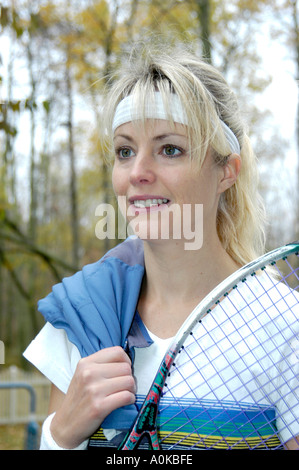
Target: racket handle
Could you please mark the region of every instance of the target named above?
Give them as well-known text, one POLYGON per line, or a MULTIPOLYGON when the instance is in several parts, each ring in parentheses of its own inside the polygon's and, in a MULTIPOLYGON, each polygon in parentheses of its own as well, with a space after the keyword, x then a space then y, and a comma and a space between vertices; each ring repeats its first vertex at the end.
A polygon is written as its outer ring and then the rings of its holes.
POLYGON ((140 434, 135 431, 135 429, 132 430, 127 434, 124 440, 120 446, 119 446, 118 450, 133 450, 138 448, 141 442, 146 437, 150 448, 153 450, 160 450, 159 440, 158 438, 157 431, 156 429, 149 431, 144 431, 144 432, 140 434))

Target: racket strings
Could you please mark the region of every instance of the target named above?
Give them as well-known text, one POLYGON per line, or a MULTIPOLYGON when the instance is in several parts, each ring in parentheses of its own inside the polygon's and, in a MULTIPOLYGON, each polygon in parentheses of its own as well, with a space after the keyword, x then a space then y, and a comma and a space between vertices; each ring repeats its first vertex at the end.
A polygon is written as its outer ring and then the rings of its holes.
MULTIPOLYGON (((214 417, 207 412, 206 408, 204 412, 200 412, 196 415, 193 416, 193 420, 199 418, 205 412, 205 420, 208 414, 208 420, 215 425, 217 425, 217 419, 221 418, 225 420, 226 425, 232 422, 232 430, 230 434, 233 434, 234 431, 242 432, 242 425, 237 427, 234 423, 228 411, 224 409, 219 411, 218 413, 214 413, 214 417), (225 418, 224 416, 225 413, 225 418)), ((196 401, 195 400, 182 410, 186 416, 186 411, 196 404, 196 401)), ((238 412, 240 413, 235 414, 235 419, 242 415, 244 413, 242 410, 238 412)), ((197 429, 193 424, 194 431, 199 434, 200 432, 200 425, 197 429)), ((174 401, 177 401, 175 395, 171 394, 174 401)), ((219 425, 218 428, 221 433, 221 428, 225 425, 219 425)), ((250 423, 250 418, 247 418, 247 423, 250 423)), ((203 439, 199 437, 199 441, 203 441, 203 439)), ((181 408, 181 401, 179 401, 179 405, 181 408)), ((208 447, 205 443, 203 447, 208 447)), ((247 433, 250 438, 250 433, 247 432, 247 433)), ((205 427, 203 423, 201 427, 205 427)), ((189 433, 188 437, 192 434, 189 433)), ((226 442, 225 438, 222 439, 226 442)), ((181 425, 182 429, 184 425, 181 425)), ((255 426, 255 432, 257 429, 255 426)), ((230 438, 230 435, 226 436, 230 438)), ((181 443, 183 440, 181 438, 181 443)), ((217 445, 217 441, 215 444, 217 445)), ((242 384, 245 385, 247 384, 242 384)))
MULTIPOLYGON (((280 432, 289 431, 284 416, 292 403, 298 403, 298 390, 292 390, 293 375, 292 348, 283 349, 295 332, 295 325, 299 323, 292 311, 292 305, 298 309, 298 297, 290 290, 286 293, 281 284, 263 270, 262 275, 255 275, 234 288, 193 330, 172 367, 164 389, 159 411, 160 441, 168 446, 211 448, 251 448, 276 447, 280 445, 276 426, 279 422, 280 432)), ((291 275, 290 262, 285 262, 289 272, 285 276, 279 268, 284 284, 291 275)), ((298 267, 294 272, 298 280, 298 267)), ((287 414, 292 415, 292 408, 287 414)))

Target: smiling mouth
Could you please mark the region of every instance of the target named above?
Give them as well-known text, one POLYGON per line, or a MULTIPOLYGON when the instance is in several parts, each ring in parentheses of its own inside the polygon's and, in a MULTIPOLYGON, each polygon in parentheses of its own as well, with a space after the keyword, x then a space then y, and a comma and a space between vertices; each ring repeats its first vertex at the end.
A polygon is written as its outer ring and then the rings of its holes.
POLYGON ((167 204, 169 201, 170 200, 165 198, 161 199, 157 199, 153 198, 155 199, 137 200, 133 200, 132 202, 136 208, 146 208, 155 207, 159 206, 163 204, 167 204))

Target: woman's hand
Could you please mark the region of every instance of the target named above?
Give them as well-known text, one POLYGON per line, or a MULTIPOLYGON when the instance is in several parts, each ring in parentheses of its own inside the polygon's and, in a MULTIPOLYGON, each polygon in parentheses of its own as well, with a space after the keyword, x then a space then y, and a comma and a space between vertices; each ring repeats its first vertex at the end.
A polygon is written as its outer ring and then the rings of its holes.
POLYGON ((52 404, 60 402, 60 406, 52 408, 51 412, 57 411, 51 423, 51 434, 56 443, 61 447, 69 449, 74 448, 90 437, 98 428, 105 418, 114 410, 123 406, 133 404, 135 400, 136 387, 131 368, 131 362, 128 356, 121 347, 111 347, 100 351, 90 356, 80 360, 77 367, 67 393, 62 400, 52 399, 52 404))

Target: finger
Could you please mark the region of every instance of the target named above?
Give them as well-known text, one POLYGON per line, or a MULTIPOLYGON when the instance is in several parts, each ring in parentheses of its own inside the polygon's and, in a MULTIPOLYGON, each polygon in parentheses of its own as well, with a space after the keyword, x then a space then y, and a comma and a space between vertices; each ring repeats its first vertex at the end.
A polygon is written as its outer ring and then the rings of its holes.
POLYGON ((125 362, 131 365, 131 361, 129 357, 123 349, 119 346, 113 346, 115 347, 111 347, 103 349, 87 357, 86 359, 90 361, 93 361, 100 364, 106 363, 121 362, 125 362))
POLYGON ((132 377, 132 370, 131 365, 125 362, 115 363, 96 363, 94 362, 90 364, 82 364, 78 368, 78 372, 84 381, 86 383, 95 382, 101 380, 110 379, 116 377, 126 377, 124 376, 132 377))
POLYGON ((84 398, 85 403, 84 408, 89 409, 89 415, 92 420, 97 419, 103 420, 102 419, 109 414, 109 412, 119 407, 134 403, 136 399, 136 386, 133 376, 129 377, 116 377, 109 379, 103 381, 90 389, 85 393, 84 398))
POLYGON ((108 396, 116 394, 123 391, 124 392, 126 391, 134 395, 135 395, 136 391, 136 383, 134 378, 131 374, 130 376, 126 375, 128 376, 113 377, 109 379, 108 379, 103 383, 101 385, 105 395, 108 396))
POLYGON ((136 397, 134 393, 130 393, 129 391, 125 390, 121 391, 113 394, 106 397, 104 402, 105 406, 105 412, 106 416, 110 414, 113 410, 126 406, 135 404, 136 398, 136 397))
POLYGON ((123 378, 125 380, 134 381, 132 372, 131 365, 126 362, 114 363, 81 362, 80 362, 77 366, 74 378, 73 379, 74 385, 82 391, 85 390, 85 394, 89 388, 100 387, 104 387, 106 382, 108 382, 114 379, 119 379, 123 378))

